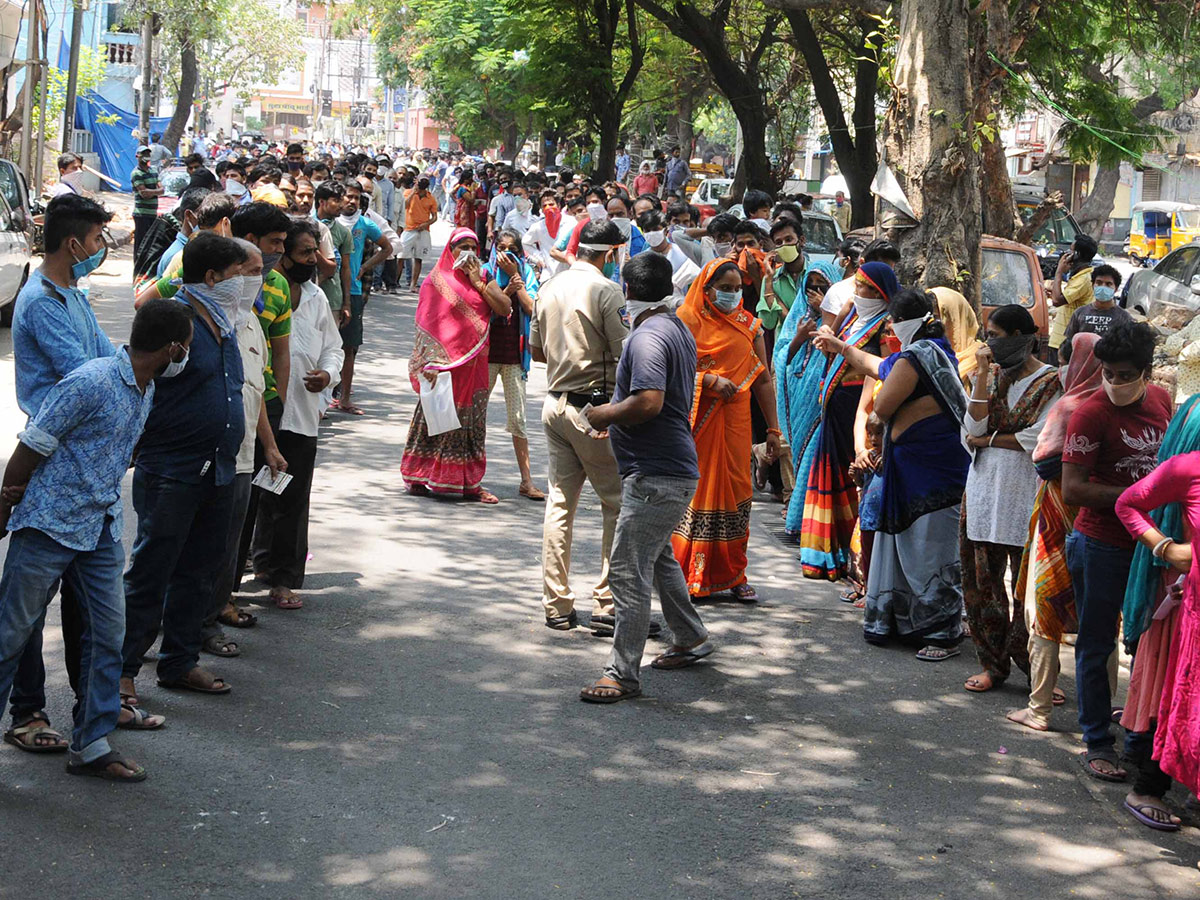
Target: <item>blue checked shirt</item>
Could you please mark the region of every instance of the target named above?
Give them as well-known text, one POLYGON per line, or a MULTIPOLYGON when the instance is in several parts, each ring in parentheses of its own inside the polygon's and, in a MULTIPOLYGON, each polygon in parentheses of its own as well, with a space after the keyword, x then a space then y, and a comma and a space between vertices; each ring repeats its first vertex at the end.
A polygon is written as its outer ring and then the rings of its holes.
POLYGON ((127 351, 123 347, 115 356, 88 361, 60 381, 46 396, 40 410, 19 436, 20 442, 47 459, 34 471, 22 501, 15 506, 8 525, 10 531, 33 527, 67 548, 82 551, 95 551, 107 516, 112 518, 111 535, 118 542, 123 534, 121 484, 153 402, 154 382, 149 383, 144 394, 139 390, 127 351))

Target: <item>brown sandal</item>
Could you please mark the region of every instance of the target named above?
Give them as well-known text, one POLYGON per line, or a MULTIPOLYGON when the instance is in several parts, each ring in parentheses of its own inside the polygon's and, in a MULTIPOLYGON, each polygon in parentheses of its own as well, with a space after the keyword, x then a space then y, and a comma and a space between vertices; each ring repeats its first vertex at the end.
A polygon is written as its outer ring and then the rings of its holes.
POLYGON ((51 727, 48 719, 41 713, 36 713, 3 734, 3 740, 21 750, 32 753, 50 753, 65 752, 70 744, 61 734, 51 727), (42 742, 42 739, 49 739, 49 743, 42 742))

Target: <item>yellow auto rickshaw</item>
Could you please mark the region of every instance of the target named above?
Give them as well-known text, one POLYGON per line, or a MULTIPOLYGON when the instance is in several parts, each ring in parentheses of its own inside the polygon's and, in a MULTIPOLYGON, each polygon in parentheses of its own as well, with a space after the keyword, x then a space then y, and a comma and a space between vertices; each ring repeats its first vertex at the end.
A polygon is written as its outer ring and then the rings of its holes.
POLYGON ((1128 249, 1129 255, 1144 260, 1155 260, 1163 258, 1170 252, 1200 237, 1200 206, 1170 201, 1148 201, 1135 204, 1132 208, 1132 217, 1128 249))

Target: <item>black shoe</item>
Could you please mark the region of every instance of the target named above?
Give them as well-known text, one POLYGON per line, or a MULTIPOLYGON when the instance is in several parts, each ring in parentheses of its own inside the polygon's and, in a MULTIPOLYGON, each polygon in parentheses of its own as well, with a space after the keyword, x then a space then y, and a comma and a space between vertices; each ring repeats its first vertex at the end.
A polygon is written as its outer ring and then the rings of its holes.
MULTIPOLYGON (((613 636, 615 629, 615 617, 611 615, 601 615, 592 615, 590 622, 590 626, 594 636, 607 637, 613 636)), ((662 628, 660 624, 652 619, 649 624, 648 637, 655 638, 661 634, 662 628)))
POLYGON ((556 630, 565 631, 570 630, 578 626, 578 617, 576 611, 572 611, 566 616, 547 616, 545 621, 546 627, 556 630))

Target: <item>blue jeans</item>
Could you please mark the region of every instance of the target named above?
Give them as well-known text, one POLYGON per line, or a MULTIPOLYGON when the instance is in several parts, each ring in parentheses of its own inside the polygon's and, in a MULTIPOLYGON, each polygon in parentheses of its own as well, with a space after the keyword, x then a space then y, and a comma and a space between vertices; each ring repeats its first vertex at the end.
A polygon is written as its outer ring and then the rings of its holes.
POLYGON ((163 636, 157 670, 158 680, 168 682, 181 678, 198 665, 203 622, 211 606, 215 580, 219 577, 231 525, 235 489, 233 483, 217 487, 212 470, 196 485, 146 472, 138 468, 133 477, 132 502, 138 517, 137 535, 128 572, 125 576, 126 618, 122 676, 135 678, 161 627, 163 636))
POLYGON ((1107 660, 1116 648, 1118 628, 1133 551, 1100 542, 1073 530, 1066 540, 1067 561, 1074 591, 1078 620, 1078 634, 1075 649, 1079 723, 1089 751, 1112 749, 1114 742, 1111 729, 1112 700, 1107 671, 1107 660))
POLYGON ((125 614, 121 575, 126 560, 121 540, 112 538, 110 519, 106 521, 95 551, 78 551, 63 546, 38 529, 24 528, 12 534, 0 584, 0 709, 7 702, 18 662, 33 631, 42 625, 55 582, 61 578, 77 599, 83 619, 83 637, 78 691, 81 699, 76 704, 70 749, 76 762, 88 763, 111 751, 106 737, 116 727, 120 710, 119 683, 125 614))

